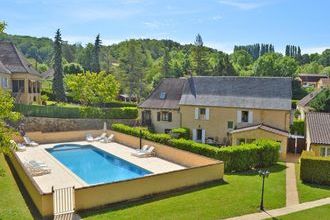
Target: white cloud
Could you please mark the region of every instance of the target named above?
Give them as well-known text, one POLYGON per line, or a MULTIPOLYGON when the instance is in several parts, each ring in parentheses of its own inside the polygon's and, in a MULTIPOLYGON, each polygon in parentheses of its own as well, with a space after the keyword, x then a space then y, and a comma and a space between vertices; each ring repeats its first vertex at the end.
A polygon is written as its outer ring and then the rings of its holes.
POLYGON ((213 16, 211 19, 215 21, 219 21, 219 20, 223 19, 223 17, 219 15, 215 15, 217 16, 213 16))
POLYGON ((250 10, 258 8, 265 5, 265 0, 263 1, 257 0, 259 1, 253 0, 255 1, 247 0, 220 0, 219 2, 222 4, 230 6, 243 10, 250 10))

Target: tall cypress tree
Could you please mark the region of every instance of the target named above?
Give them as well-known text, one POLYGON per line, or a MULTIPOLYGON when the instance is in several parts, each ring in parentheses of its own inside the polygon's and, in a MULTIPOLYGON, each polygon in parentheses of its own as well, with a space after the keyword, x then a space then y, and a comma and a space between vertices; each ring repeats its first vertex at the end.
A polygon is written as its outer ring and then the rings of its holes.
POLYGON ((100 52, 101 44, 100 35, 99 33, 96 37, 94 45, 93 55, 92 60, 93 58, 92 63, 92 72, 94 72, 99 73, 100 71, 100 52))
POLYGON ((197 75, 206 75, 206 70, 205 59, 203 42, 202 38, 200 34, 199 33, 196 37, 195 44, 194 55, 195 67, 195 71, 197 75))
POLYGON ((169 77, 170 73, 170 63, 169 65, 170 60, 168 48, 165 48, 163 59, 162 69, 163 77, 169 77))
POLYGON ((60 29, 58 29, 55 36, 54 43, 54 66, 53 64, 54 71, 54 75, 52 87, 53 93, 56 101, 62 101, 60 102, 66 101, 66 99, 63 82, 63 76, 62 57, 62 41, 61 36, 60 29))

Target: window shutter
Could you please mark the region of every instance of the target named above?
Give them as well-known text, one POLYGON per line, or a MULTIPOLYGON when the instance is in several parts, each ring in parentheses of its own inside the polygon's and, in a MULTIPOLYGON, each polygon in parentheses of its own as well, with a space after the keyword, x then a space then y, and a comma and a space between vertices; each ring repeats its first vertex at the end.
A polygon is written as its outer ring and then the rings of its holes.
POLYGON ((172 120, 172 112, 169 112, 168 115, 168 121, 171 122, 172 120))
POLYGON ((157 112, 157 121, 160 121, 160 112, 157 112))
POLYGON ((253 111, 249 111, 248 114, 248 123, 253 123, 253 111))
POLYGON ((202 133, 202 143, 205 143, 205 130, 203 128, 202 133))
POLYGON ((199 117, 199 109, 197 108, 195 108, 195 119, 197 120, 199 117))
POLYGON ((192 136, 194 137, 192 137, 195 142, 197 138, 197 133, 196 129, 193 129, 193 135, 192 136))
POLYGON ((237 123, 241 123, 242 113, 239 109, 237 112, 237 123))
POLYGON ((208 120, 209 120, 209 108, 206 108, 205 113, 205 119, 208 120))

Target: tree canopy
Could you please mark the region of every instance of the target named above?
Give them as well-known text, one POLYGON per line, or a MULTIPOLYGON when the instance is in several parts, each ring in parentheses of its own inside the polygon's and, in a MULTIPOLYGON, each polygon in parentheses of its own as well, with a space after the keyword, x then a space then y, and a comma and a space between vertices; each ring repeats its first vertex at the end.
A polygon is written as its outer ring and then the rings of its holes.
POLYGON ((330 90, 328 87, 327 89, 323 89, 323 91, 322 91, 313 99, 309 105, 311 107, 316 111, 321 112, 330 112, 330 90))

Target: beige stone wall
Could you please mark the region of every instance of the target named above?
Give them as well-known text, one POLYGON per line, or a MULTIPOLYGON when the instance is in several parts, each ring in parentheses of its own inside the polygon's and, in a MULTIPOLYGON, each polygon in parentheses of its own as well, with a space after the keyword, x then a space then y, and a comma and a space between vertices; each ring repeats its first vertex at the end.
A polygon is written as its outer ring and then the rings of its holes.
MULTIPOLYGON (((148 140, 142 139, 142 146, 145 145, 154 146, 156 151, 157 156, 166 160, 182 165, 186 167, 195 167, 205 165, 214 164, 220 161, 213 159, 186 151, 175 148, 165 145, 154 142, 148 140)), ((114 134, 115 141, 134 148, 139 148, 140 138, 136 137, 110 130, 112 131, 108 132, 114 134)))
POLYGON ((140 109, 139 112, 139 117, 141 120, 142 116, 142 111, 145 110, 150 110, 151 112, 151 116, 152 124, 155 130, 155 132, 160 133, 164 133, 165 131, 165 129, 170 129, 180 127, 180 120, 181 122, 180 112, 177 110, 170 110, 152 109, 140 109), (157 112, 162 112, 160 111, 165 111, 172 112, 172 120, 171 122, 165 121, 157 121, 157 112))
POLYGON ((244 131, 236 133, 233 133, 232 136, 233 145, 235 145, 239 139, 269 139, 281 142, 280 159, 285 160, 287 151, 287 148, 288 138, 285 136, 280 135, 276 134, 260 129, 254 129, 256 130, 244 131))
POLYGON ((182 117, 182 126, 192 129, 190 130, 200 128, 206 130, 206 138, 209 137, 216 138, 221 142, 224 138, 228 137, 227 131, 227 121, 233 121, 235 127, 237 124, 237 110, 248 110, 253 111, 253 124, 264 123, 273 127, 284 130, 289 130, 290 122, 290 111, 263 110, 255 109, 243 109, 231 108, 209 107, 204 107, 209 109, 209 120, 195 120, 195 106, 181 106, 180 109, 182 117))
POLYGON ((330 145, 323 145, 315 144, 311 144, 311 148, 310 146, 311 151, 314 151, 315 152, 315 156, 320 156, 320 148, 325 146, 330 147, 330 145))

